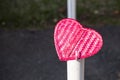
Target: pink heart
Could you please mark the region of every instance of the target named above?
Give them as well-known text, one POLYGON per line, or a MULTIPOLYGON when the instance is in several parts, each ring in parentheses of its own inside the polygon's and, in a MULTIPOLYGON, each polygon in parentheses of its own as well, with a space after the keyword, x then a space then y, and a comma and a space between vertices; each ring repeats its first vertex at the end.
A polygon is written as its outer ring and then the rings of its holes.
POLYGON ((102 38, 99 33, 98 33, 94 30, 85 28, 84 29, 80 23, 73 19, 67 18, 69 19, 63 19, 60 21, 58 23, 55 28, 54 35, 54 40, 57 53, 60 60, 63 61, 71 60, 80 59, 86 58, 94 55, 101 49, 103 43, 102 38))

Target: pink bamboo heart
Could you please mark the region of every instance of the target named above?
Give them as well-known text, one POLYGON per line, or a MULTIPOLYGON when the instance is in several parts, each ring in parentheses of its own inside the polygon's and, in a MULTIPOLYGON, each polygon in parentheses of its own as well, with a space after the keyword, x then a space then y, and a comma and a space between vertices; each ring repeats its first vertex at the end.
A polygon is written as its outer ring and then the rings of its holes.
POLYGON ((64 19, 58 22, 58 23, 55 28, 54 35, 54 40, 57 53, 60 60, 63 61, 72 60, 85 58, 95 55, 101 48, 103 43, 102 38, 96 31, 91 29, 83 28, 81 24, 79 24, 76 20, 68 18, 69 19, 64 19))

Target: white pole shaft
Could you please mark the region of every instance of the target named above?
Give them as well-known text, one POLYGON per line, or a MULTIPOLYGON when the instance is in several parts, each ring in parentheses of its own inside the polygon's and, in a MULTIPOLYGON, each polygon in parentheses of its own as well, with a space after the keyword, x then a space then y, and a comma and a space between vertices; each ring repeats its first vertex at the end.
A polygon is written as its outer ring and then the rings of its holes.
POLYGON ((67 12, 68 18, 72 18, 75 19, 76 17, 76 0, 67 0, 67 12))
POLYGON ((84 59, 80 60, 73 60, 67 61, 67 80, 84 80, 84 59))
MULTIPOLYGON (((84 80, 84 66, 85 60, 83 59, 79 60, 73 60, 67 61, 67 80, 84 80)), ((67 12, 68 18, 71 18, 76 19, 76 0, 67 0, 67 12)))

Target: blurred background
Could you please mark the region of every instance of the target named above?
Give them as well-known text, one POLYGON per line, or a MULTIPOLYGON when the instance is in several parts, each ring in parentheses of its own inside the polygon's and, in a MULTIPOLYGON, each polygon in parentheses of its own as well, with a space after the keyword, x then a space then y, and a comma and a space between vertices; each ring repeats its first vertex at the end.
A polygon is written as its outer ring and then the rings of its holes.
MULTIPOLYGON (((9 29, 39 29, 44 28, 53 27, 57 21, 63 18, 67 17, 67 5, 66 7, 67 0, 0 0, 0 28, 9 29)), ((77 19, 80 20, 81 23, 87 25, 94 26, 115 25, 120 25, 120 0, 77 0, 77 19)))

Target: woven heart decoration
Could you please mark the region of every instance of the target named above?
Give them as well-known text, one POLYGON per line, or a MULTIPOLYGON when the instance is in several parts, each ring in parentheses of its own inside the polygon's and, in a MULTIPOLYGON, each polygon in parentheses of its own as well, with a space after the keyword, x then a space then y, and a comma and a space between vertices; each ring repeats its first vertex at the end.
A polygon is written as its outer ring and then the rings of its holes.
POLYGON ((54 36, 54 40, 55 46, 59 59, 62 61, 72 60, 79 59, 87 58, 96 54, 97 54, 97 52, 101 49, 103 42, 101 35, 97 32, 94 30, 85 28, 84 29, 80 23, 73 19, 67 18, 68 19, 63 19, 60 21, 59 21, 55 27, 54 36))

